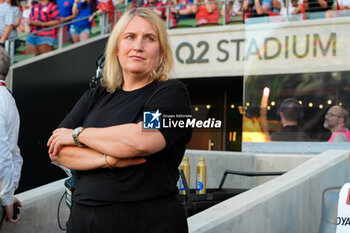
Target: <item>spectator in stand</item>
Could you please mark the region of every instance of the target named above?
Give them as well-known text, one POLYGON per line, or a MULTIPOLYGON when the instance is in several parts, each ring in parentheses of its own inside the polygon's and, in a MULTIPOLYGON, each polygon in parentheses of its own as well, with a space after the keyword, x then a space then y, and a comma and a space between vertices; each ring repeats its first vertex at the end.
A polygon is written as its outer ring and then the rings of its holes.
POLYGON ((208 24, 218 24, 219 22, 219 13, 218 6, 216 2, 217 1, 199 0, 194 0, 194 5, 192 5, 192 12, 196 14, 197 26, 208 24), (206 3, 204 4, 199 4, 201 3, 206 3))
POLYGON ((23 160, 20 154, 20 150, 17 145, 19 130, 19 126, 20 122, 19 115, 14 98, 6 87, 5 80, 9 70, 10 64, 10 60, 7 54, 3 48, 0 48, 0 229, 3 215, 3 206, 4 208, 5 220, 11 223, 19 222, 20 217, 13 219, 13 205, 17 204, 21 207, 21 202, 13 195, 18 186, 20 177, 23 160))
MULTIPOLYGON (((161 2, 162 1, 156 0, 147 0, 147 1, 143 6, 143 7, 150 8, 164 21, 166 21, 166 5, 161 2)), ((169 23, 170 21, 170 26, 174 26, 178 24, 177 23, 174 16, 173 16, 171 12, 170 13, 170 18, 169 23)))
POLYGON ((29 23, 30 19, 31 5, 29 1, 23 1, 21 2, 22 10, 22 19, 20 23, 20 27, 19 25, 18 30, 20 32, 24 32, 29 33, 30 31, 29 23))
POLYGON ((272 0, 244 0, 244 2, 243 7, 246 13, 245 14, 245 18, 255 17, 259 17, 268 16, 268 13, 271 12, 273 5, 272 0))
POLYGON ((13 22, 13 13, 9 4, 7 4, 6 0, 0 0, 0 47, 5 47, 5 42, 10 34, 11 31, 14 23, 13 22))
POLYGON ((310 141, 309 136, 303 132, 299 126, 300 121, 302 120, 303 114, 303 108, 301 104, 299 104, 297 100, 293 98, 288 98, 282 102, 280 109, 280 113, 279 113, 281 121, 282 127, 281 131, 271 134, 271 140, 274 141, 310 141))
POLYGON ((190 0, 180 0, 179 2, 175 1, 174 4, 175 6, 171 8, 171 12, 175 15, 175 18, 177 22, 181 20, 186 19, 194 18, 195 16, 192 11, 192 7, 189 5, 191 4, 190 0))
POLYGON ((59 24, 59 10, 56 4, 47 0, 40 0, 40 2, 34 5, 31 10, 29 24, 31 28, 30 30, 31 34, 27 36, 26 45, 26 54, 32 54, 39 55, 53 50, 57 43, 57 36, 58 32, 57 28, 49 28, 59 24))
POLYGON ((348 123, 348 114, 347 110, 346 110, 340 106, 332 106, 328 111, 326 115, 325 114, 324 128, 328 129, 333 133, 328 141, 329 142, 349 142, 350 140, 350 132, 347 127, 348 123))
POLYGON ((164 20, 165 12, 165 8, 163 3, 161 2, 163 1, 153 0, 147 0, 147 2, 145 3, 143 7, 147 7, 148 9, 148 7, 153 8, 150 10, 153 10, 158 16, 164 20))
MULTIPOLYGON (((242 1, 238 0, 235 0, 235 1, 227 3, 226 4, 226 22, 231 22, 229 21, 236 20, 234 19, 238 17, 236 16, 242 16, 243 14, 242 9, 243 11, 243 6, 242 1)), ((221 16, 224 16, 224 7, 222 7, 220 12, 221 16)))
POLYGON ((133 0, 131 5, 131 9, 132 8, 144 7, 142 6, 148 2, 145 0, 133 0))
MULTIPOLYGON (((98 9, 96 13, 98 14, 103 13, 103 12, 107 14, 108 18, 104 18, 104 20, 108 20, 108 31, 110 31, 113 29, 115 21, 115 8, 114 4, 112 0, 100 0, 97 6, 97 10, 98 9)), ((101 16, 100 18, 100 25, 101 23, 101 16)), ((119 14, 118 14, 119 16, 121 15, 119 14)))
POLYGON ((328 18, 330 18, 342 16, 349 16, 350 14, 350 0, 337 0, 335 5, 332 10, 328 10, 326 13, 325 17, 328 18), (340 14, 336 14, 337 11, 340 14))
MULTIPOLYGON (((242 20, 243 10, 243 2, 239 0, 236 0, 233 2, 226 3, 226 22, 236 21, 238 20, 242 20)), ((222 7, 220 13, 221 16, 224 16, 224 7, 222 7)))
POLYGON ((333 2, 333 0, 304 0, 305 2, 305 9, 310 13, 308 17, 310 19, 324 18, 326 15, 325 13, 332 8, 333 2))
POLYGON ((77 17, 74 19, 79 20, 72 24, 70 28, 70 32, 72 37, 73 43, 75 43, 86 40, 90 38, 92 21, 96 15, 95 13, 97 4, 96 0, 88 0, 84 1, 80 0, 75 0, 75 1, 73 5, 73 13, 77 17))
POLYGON ((17 29, 19 26, 21 22, 21 13, 18 0, 6 0, 6 1, 11 7, 13 14, 13 18, 14 18, 13 22, 14 22, 12 29, 9 36, 7 38, 15 41, 15 48, 19 47, 19 42, 18 38, 17 29))
POLYGON ((273 8, 279 10, 279 14, 284 17, 285 17, 288 15, 295 15, 301 12, 301 6, 303 2, 303 0, 273 0, 273 8), (288 4, 288 9, 287 6, 287 2, 288 4))
MULTIPOLYGON (((60 21, 60 23, 62 23, 70 21, 74 19, 75 17, 75 16, 72 11, 74 0, 57 0, 57 5, 59 9, 60 21)), ((69 31, 71 23, 67 25, 65 25, 63 29, 63 43, 72 41, 71 36, 69 31)))

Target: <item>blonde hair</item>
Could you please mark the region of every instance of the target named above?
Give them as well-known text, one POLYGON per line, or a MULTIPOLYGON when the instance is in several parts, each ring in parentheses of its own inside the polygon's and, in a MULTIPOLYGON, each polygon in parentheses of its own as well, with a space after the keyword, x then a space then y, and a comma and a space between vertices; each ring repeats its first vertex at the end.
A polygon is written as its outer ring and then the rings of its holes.
POLYGON ((103 73, 104 77, 102 81, 102 85, 106 87, 108 92, 113 93, 117 88, 121 88, 124 82, 122 68, 119 62, 117 54, 120 42, 121 36, 127 25, 134 16, 137 16, 142 18, 149 22, 152 26, 156 33, 159 41, 160 49, 160 58, 158 67, 150 73, 154 81, 162 81, 167 80, 170 73, 173 67, 174 60, 172 50, 169 43, 167 31, 165 27, 164 23, 152 10, 145 8, 132 8, 125 12, 116 25, 113 30, 109 38, 106 49, 105 54, 105 64, 103 73))

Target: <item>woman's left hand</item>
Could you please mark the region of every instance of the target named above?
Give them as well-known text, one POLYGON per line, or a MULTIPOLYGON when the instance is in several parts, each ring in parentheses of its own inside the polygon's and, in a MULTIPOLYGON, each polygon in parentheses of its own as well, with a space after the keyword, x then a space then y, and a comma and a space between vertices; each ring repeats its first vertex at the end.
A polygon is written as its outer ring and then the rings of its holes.
POLYGON ((62 146, 75 145, 76 145, 74 141, 72 136, 73 130, 71 129, 64 128, 60 128, 55 130, 54 129, 53 133, 49 139, 47 143, 48 148, 49 146, 49 149, 48 153, 50 154, 50 158, 52 156, 57 156, 62 146))

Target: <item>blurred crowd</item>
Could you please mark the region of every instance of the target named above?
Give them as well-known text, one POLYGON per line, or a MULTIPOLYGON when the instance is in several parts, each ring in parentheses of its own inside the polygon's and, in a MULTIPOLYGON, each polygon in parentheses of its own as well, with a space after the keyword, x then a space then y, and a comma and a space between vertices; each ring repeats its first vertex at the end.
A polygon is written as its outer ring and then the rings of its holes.
POLYGON ((303 19, 328 18, 349 15, 347 11, 350 7, 350 0, 239 0, 229 1, 225 5, 215 0, 134 0, 130 2, 122 0, 12 0, 0 0, 0 46, 4 47, 6 40, 15 40, 15 48, 19 47, 21 43, 25 43, 25 49, 22 53, 38 55, 53 50, 58 42, 58 27, 52 27, 64 23, 63 36, 63 43, 69 42, 74 43, 86 40, 91 37, 91 30, 97 16, 104 12, 107 16, 109 30, 114 26, 115 18, 121 16, 115 11, 124 7, 151 7, 163 20, 168 22, 170 28, 186 26, 186 20, 194 20, 196 26, 223 24, 224 18, 226 23, 244 23, 253 18, 258 19, 265 16, 275 16, 267 18, 271 21, 299 20, 303 19), (18 40, 18 33, 29 33, 25 40, 18 40))

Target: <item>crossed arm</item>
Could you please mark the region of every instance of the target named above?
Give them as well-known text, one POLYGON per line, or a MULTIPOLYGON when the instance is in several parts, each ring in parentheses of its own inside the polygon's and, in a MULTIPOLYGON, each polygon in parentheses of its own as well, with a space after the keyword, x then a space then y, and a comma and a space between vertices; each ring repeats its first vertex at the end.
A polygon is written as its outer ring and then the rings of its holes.
POLYGON ((87 147, 80 147, 76 146, 72 137, 73 129, 59 128, 54 131, 47 144, 49 148, 50 159, 71 169, 80 170, 89 170, 106 167, 106 163, 104 154, 108 155, 106 158, 108 165, 112 167, 124 167, 144 163, 145 161, 143 157, 157 152, 165 148, 166 142, 162 134, 157 130, 151 131, 142 131, 142 122, 137 124, 133 123, 101 128, 87 128, 79 134, 79 141, 87 147))

